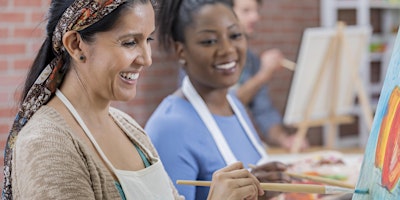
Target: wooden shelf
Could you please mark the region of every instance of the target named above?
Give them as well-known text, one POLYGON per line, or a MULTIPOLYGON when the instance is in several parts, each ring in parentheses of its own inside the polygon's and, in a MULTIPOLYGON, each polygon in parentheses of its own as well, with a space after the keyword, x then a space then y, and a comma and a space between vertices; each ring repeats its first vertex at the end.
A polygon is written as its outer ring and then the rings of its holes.
POLYGON ((382 1, 371 1, 369 6, 371 7, 369 8, 382 9, 400 9, 400 3, 393 3, 382 1))
POLYGON ((358 5, 357 1, 345 0, 341 0, 343 1, 339 1, 335 2, 337 3, 337 8, 342 9, 356 9, 358 5))
MULTIPOLYGON (((382 1, 370 1, 368 7, 374 9, 400 9, 400 3, 393 3, 382 1)), ((337 0, 336 5, 338 9, 357 9, 359 6, 359 2, 356 0, 337 0)))
POLYGON ((370 55, 370 61, 373 62, 382 61, 384 54, 385 53, 377 52, 371 52, 370 55))

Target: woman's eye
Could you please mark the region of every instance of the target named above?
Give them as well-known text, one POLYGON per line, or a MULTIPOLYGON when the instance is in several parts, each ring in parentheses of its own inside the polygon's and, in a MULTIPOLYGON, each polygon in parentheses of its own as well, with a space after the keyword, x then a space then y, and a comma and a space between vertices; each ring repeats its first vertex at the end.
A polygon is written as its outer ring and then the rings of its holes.
POLYGON ((147 37, 147 42, 155 41, 154 40, 154 38, 153 37, 149 37, 148 39, 147 37))
POLYGON ((122 45, 128 47, 135 46, 136 44, 136 42, 134 41, 130 41, 126 42, 123 42, 122 45))
POLYGON ((200 41, 200 44, 207 45, 211 45, 217 43, 217 40, 215 39, 211 40, 206 40, 200 41))
POLYGON ((232 34, 231 37, 233 39, 238 39, 242 37, 244 35, 241 33, 234 33, 236 34, 232 34))

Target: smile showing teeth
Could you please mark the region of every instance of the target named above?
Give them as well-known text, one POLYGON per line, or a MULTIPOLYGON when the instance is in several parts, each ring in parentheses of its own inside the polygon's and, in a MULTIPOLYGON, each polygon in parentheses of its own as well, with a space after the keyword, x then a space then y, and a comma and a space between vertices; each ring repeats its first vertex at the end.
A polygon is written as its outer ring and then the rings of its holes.
POLYGON ((232 62, 228 63, 219 65, 216 65, 216 68, 219 69, 228 69, 233 68, 236 64, 236 62, 232 62))
POLYGON ((139 75, 139 73, 120 73, 120 76, 125 79, 131 80, 135 80, 138 79, 139 75))

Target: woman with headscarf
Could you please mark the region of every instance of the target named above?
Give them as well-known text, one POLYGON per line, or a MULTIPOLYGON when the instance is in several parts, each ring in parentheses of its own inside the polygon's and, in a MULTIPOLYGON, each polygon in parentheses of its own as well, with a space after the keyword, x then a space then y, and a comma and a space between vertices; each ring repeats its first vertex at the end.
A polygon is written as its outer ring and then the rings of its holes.
MULTIPOLYGON (((166 173, 157 153, 141 127, 128 115, 110 106, 111 101, 126 101, 134 98, 139 76, 142 70, 151 65, 151 55, 150 42, 155 29, 153 1, 149 0, 53 0, 50 7, 46 38, 29 72, 22 95, 19 111, 16 117, 6 144, 4 173, 5 175, 2 199, 167 199, 181 199, 166 173)), ((263 194, 258 181, 238 162, 216 172, 208 199, 256 199, 259 194, 263 194)))

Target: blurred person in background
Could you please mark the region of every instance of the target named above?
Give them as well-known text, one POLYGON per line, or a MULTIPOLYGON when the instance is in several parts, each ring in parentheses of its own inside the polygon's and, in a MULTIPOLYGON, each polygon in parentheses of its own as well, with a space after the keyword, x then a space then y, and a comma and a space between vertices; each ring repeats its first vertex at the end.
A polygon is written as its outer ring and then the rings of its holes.
MULTIPOLYGON (((254 124, 255 124, 260 136, 267 144, 282 147, 288 150, 292 147, 295 138, 294 134, 290 134, 286 127, 283 127, 281 115, 274 106, 270 98, 267 83, 276 71, 281 68, 284 57, 281 51, 273 49, 262 52, 259 57, 249 49, 246 51, 247 57, 246 62, 238 83, 235 87, 236 94, 243 104, 247 106, 254 124)), ((260 20, 259 9, 261 8, 262 0, 233 0, 233 8, 243 27, 246 35, 250 39, 254 35, 256 23, 260 20)), ((303 139, 301 147, 303 149, 308 147, 308 141, 304 140, 303 139)))

